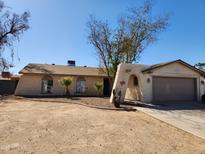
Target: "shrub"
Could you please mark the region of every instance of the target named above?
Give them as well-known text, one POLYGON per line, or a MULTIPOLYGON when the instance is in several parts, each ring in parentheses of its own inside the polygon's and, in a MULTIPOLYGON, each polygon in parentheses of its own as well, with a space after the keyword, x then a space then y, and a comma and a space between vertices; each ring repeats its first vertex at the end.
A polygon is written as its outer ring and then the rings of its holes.
POLYGON ((70 96, 69 86, 71 85, 73 79, 71 78, 73 77, 64 77, 60 79, 59 82, 61 86, 65 88, 65 92, 67 97, 71 97, 70 96))
POLYGON ((101 82, 96 82, 95 85, 95 89, 97 90, 99 97, 103 89, 103 83, 101 82))

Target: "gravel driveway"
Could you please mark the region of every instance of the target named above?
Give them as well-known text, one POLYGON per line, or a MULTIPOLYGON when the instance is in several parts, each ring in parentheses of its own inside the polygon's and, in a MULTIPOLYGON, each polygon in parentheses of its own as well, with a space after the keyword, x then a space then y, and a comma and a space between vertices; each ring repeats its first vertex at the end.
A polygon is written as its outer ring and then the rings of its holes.
POLYGON ((161 104, 151 105, 151 104, 144 107, 137 107, 137 109, 142 111, 158 119, 168 123, 177 127, 193 134, 204 139, 205 139, 205 104, 201 104, 196 102, 180 102, 176 103, 170 102, 171 103, 161 104))

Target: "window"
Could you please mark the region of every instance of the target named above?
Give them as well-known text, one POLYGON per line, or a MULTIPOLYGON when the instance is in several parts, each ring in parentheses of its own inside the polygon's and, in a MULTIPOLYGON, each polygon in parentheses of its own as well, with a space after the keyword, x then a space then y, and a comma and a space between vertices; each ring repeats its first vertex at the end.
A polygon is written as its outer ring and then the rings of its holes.
POLYGON ((44 94, 49 94, 53 92, 53 81, 52 77, 48 76, 44 76, 42 79, 42 87, 41 92, 44 94))
POLYGON ((79 77, 76 82, 76 92, 79 93, 85 93, 86 89, 86 82, 84 78, 80 77, 79 77))

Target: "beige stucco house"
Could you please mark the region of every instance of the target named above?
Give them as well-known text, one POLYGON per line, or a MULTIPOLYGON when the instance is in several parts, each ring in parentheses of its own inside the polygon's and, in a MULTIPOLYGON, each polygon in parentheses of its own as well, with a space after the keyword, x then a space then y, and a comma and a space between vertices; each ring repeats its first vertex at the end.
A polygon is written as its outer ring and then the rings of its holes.
POLYGON ((21 76, 15 92, 15 95, 34 97, 45 97, 60 96, 65 95, 65 91, 63 87, 60 85, 59 80, 64 77, 68 76, 73 78, 72 83, 70 87, 70 91, 71 95, 84 96, 99 96, 99 92, 95 89, 95 86, 94 86, 96 82, 102 82, 103 84, 103 90, 100 95, 109 95, 109 81, 106 74, 101 69, 97 68, 88 67, 70 66, 62 65, 36 64, 29 64, 23 68, 19 73, 22 74, 21 76))
MULTIPOLYGON (((122 102, 125 100, 137 100, 145 102, 157 102, 164 101, 168 102, 173 101, 200 101, 203 94, 205 94, 204 72, 185 62, 181 60, 178 60, 169 62, 158 64, 150 66, 137 64, 119 64, 113 87, 113 90, 115 90, 117 97, 122 102)), ((112 102, 113 100, 113 93, 109 101, 112 102)))

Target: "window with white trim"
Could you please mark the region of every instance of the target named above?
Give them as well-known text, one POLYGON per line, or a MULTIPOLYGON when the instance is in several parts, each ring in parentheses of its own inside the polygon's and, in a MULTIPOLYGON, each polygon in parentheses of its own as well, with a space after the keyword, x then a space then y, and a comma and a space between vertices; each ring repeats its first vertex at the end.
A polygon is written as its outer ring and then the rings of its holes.
POLYGON ((53 91, 53 81, 52 77, 48 76, 44 76, 42 79, 42 84, 41 85, 42 89, 41 87, 41 92, 44 94, 51 94, 53 91))

